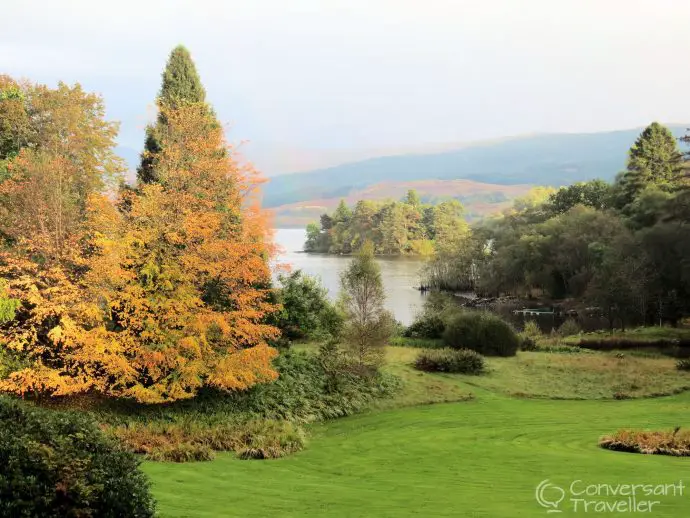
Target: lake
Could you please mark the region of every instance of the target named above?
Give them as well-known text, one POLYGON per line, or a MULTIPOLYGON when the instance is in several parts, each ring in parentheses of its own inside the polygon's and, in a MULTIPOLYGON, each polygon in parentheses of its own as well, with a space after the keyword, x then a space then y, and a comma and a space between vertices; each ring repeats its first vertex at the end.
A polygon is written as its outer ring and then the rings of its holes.
MULTIPOLYGON (((403 257, 392 258, 376 258, 381 268, 382 278, 386 293, 386 306, 394 315, 396 319, 406 325, 412 322, 416 314, 422 307, 425 297, 413 287, 419 284, 418 273, 423 264, 423 259, 403 257)), ((292 271, 300 269, 307 274, 320 277, 323 284, 328 290, 331 298, 336 299, 340 286, 339 275, 346 267, 352 258, 345 256, 318 254, 308 254, 301 251, 306 238, 306 231, 301 229, 276 229, 274 239, 282 250, 276 259, 277 263, 290 265, 292 271)))

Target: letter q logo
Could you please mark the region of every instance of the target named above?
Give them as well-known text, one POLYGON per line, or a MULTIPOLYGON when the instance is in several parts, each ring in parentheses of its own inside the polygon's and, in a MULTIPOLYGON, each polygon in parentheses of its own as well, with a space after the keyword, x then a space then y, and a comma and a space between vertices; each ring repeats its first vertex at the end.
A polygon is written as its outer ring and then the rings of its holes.
POLYGON ((547 479, 541 482, 536 488, 535 495, 537 502, 543 507, 547 509, 547 513, 558 513, 563 512, 558 507, 565 497, 565 491, 560 487, 553 484, 547 479))

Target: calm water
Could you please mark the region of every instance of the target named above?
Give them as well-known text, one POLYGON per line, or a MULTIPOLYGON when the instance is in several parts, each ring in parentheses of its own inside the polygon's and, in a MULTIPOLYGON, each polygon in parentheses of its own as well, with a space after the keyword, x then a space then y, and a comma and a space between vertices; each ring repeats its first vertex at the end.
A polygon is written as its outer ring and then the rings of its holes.
MULTIPOLYGON (((424 300, 423 295, 413 287, 419 284, 418 273, 423 263, 421 259, 407 258, 376 258, 381 267, 384 286, 386 290, 386 306, 394 314, 396 319, 405 324, 411 323, 416 313, 421 307, 424 300)), ((275 235, 275 241, 282 249, 276 262, 290 265, 292 270, 300 269, 311 275, 320 277, 324 286, 328 289, 332 298, 336 297, 339 290, 339 275, 347 267, 350 257, 318 254, 308 254, 301 252, 306 236, 305 230, 299 229, 277 229, 275 235)))

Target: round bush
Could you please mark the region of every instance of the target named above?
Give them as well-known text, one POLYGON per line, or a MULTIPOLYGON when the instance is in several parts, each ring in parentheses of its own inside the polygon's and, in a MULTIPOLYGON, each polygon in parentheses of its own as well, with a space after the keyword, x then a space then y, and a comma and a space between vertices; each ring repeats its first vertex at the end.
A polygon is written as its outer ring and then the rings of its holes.
POLYGON ((443 335, 444 345, 454 349, 470 349, 486 356, 514 356, 520 345, 520 339, 511 326, 496 315, 486 312, 463 312, 453 317, 447 325, 443 335))
POLYGON ((436 339, 441 338, 444 331, 445 325, 443 320, 439 316, 431 314, 424 314, 416 318, 416 319, 404 332, 404 337, 415 338, 419 338, 436 339))
POLYGON ((536 343, 535 339, 529 336, 521 336, 520 350, 525 351, 534 351, 538 350, 537 341, 536 343))
POLYGON ((580 333, 581 329, 578 323, 573 318, 569 318, 564 321, 562 325, 559 327, 558 332, 559 335, 564 337, 576 335, 580 333))
POLYGON ((0 397, 0 517, 48 517, 81 516, 149 518, 155 516, 155 504, 149 493, 149 484, 145 476, 139 469, 139 461, 134 455, 125 451, 116 443, 107 438, 90 418, 80 414, 53 411, 37 408, 15 400, 0 397))
POLYGON ((676 366, 677 369, 683 371, 690 371, 690 359, 682 359, 677 361, 676 366))
POLYGON ((476 352, 468 349, 463 349, 457 350, 449 348, 443 348, 441 349, 435 349, 425 350, 419 353, 415 362, 415 367, 420 370, 430 372, 442 372, 472 374, 478 374, 484 371, 485 365, 484 358, 476 352))

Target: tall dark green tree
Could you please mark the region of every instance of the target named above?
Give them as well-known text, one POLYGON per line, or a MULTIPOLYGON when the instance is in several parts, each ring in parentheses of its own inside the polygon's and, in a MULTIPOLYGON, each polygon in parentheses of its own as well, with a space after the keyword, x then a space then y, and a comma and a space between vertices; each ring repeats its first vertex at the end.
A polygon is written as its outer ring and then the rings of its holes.
POLYGON ((622 208, 634 201, 637 196, 649 185, 654 185, 663 190, 671 191, 677 188, 682 178, 682 157, 677 140, 668 128, 654 121, 640 135, 630 150, 626 171, 619 174, 616 180, 617 200, 618 207, 622 208))
POLYGON ((156 156, 161 152, 161 133, 169 129, 162 108, 175 108, 185 103, 205 103, 206 93, 189 52, 184 46, 178 45, 171 53, 162 76, 162 86, 156 101, 159 111, 156 123, 147 127, 146 132, 145 148, 142 154, 140 167, 137 172, 137 176, 140 183, 155 183, 160 179, 155 167, 156 156))

